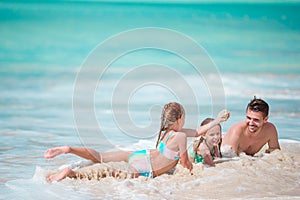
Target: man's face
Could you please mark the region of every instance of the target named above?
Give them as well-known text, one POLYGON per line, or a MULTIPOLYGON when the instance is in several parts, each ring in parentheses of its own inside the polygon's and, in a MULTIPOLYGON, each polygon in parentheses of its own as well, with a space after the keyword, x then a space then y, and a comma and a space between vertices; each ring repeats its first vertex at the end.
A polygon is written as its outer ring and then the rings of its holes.
POLYGON ((268 117, 263 118, 263 113, 259 111, 260 112, 257 112, 253 111, 248 108, 246 114, 246 120, 248 127, 248 131, 251 133, 256 133, 263 125, 263 124, 267 122, 268 117))

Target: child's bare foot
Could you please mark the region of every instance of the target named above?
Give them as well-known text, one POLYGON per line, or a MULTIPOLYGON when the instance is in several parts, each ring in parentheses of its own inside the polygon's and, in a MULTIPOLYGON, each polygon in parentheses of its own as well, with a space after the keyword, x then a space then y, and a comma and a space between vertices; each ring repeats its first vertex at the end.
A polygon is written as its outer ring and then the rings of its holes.
POLYGON ((61 172, 51 175, 46 178, 48 182, 59 181, 65 178, 70 174, 72 173, 72 170, 70 168, 66 168, 61 171, 61 172))
POLYGON ((63 147, 58 147, 49 149, 45 152, 44 157, 47 159, 56 157, 58 155, 68 153, 70 149, 70 147, 66 146, 61 146, 63 147))

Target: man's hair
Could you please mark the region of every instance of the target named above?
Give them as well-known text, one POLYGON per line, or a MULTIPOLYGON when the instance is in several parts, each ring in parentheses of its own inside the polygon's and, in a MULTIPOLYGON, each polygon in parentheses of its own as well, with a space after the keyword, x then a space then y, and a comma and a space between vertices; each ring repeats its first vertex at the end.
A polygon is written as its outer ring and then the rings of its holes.
POLYGON ((247 106, 246 112, 248 109, 248 108, 252 111, 256 112, 260 112, 259 111, 263 113, 263 117, 264 117, 268 116, 269 112, 269 106, 264 100, 257 98, 256 97, 255 95, 254 97, 247 106))

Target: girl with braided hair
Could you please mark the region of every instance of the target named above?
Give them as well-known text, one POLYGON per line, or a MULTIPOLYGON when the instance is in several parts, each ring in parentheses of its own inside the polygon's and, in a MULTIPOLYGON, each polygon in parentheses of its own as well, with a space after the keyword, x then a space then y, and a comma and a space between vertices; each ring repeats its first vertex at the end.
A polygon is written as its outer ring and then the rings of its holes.
MULTIPOLYGON (((217 119, 208 124, 196 129, 198 130, 188 129, 183 129, 185 117, 185 111, 181 104, 172 101, 164 106, 161 117, 161 125, 156 146, 156 149, 133 151, 98 152, 92 149, 86 148, 76 148, 65 146, 53 148, 46 151, 44 156, 46 159, 53 158, 58 155, 70 153, 94 162, 95 163, 117 162, 124 161, 128 163, 128 177, 133 178, 140 176, 151 177, 155 177, 167 172, 176 166, 178 162, 185 168, 192 170, 192 165, 188 158, 187 149, 187 137, 195 136, 199 136, 212 126, 226 120, 229 116, 229 113, 225 110, 220 112, 217 119)), ((47 177, 48 182, 59 181, 67 177, 75 178, 80 177, 80 173, 69 168, 65 168, 59 173, 47 177)), ((118 173, 113 171, 110 175, 114 177, 118 177, 118 173)))
MULTIPOLYGON (((218 124, 208 129, 205 133, 195 140, 193 144, 189 146, 188 151, 190 161, 196 163, 202 163, 210 166, 214 166, 215 165, 214 160, 214 158, 221 158, 222 156, 220 152, 220 148, 222 140, 222 129, 220 124, 218 124)), ((211 122, 215 119, 211 118, 206 118, 206 119, 202 121, 200 126, 202 126, 211 122)))

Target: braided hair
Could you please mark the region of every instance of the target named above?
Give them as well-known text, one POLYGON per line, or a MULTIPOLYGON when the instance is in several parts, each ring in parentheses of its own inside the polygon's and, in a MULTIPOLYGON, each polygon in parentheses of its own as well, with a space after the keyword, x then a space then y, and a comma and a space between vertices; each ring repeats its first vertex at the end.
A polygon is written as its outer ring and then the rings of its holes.
POLYGON ((176 102, 173 102, 166 104, 163 109, 161 116, 161 124, 159 132, 158 137, 156 144, 156 148, 161 140, 163 139, 165 135, 169 130, 172 125, 179 119, 183 116, 185 115, 185 113, 184 109, 181 104, 180 104, 176 102))

